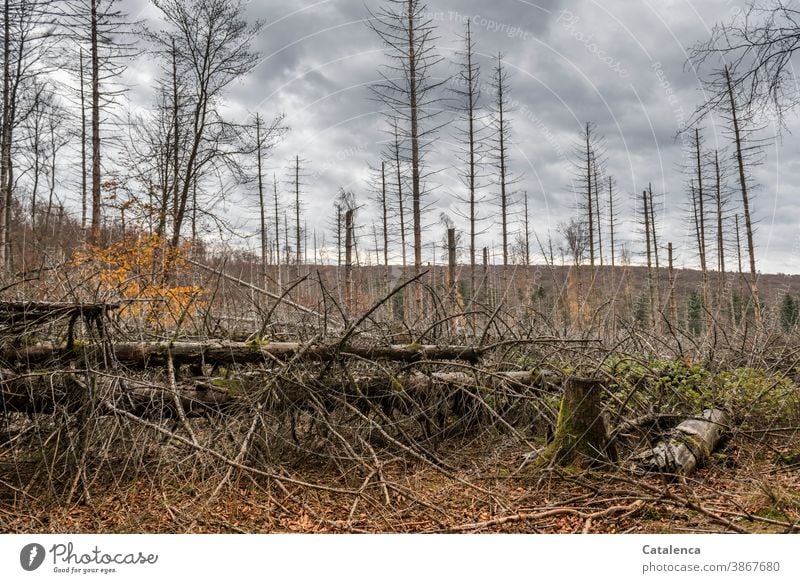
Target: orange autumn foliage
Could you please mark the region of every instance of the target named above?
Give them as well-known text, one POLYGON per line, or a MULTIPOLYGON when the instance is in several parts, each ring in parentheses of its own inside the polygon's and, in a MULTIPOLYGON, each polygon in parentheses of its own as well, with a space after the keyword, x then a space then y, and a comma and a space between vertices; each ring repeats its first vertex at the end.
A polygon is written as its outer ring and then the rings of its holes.
POLYGON ((87 271, 87 277, 108 301, 125 300, 119 314, 143 319, 152 324, 164 321, 165 317, 170 317, 176 322, 184 316, 193 314, 202 304, 203 289, 196 285, 176 285, 172 283, 186 266, 181 254, 187 249, 181 247, 174 249, 163 238, 156 235, 140 234, 131 236, 105 247, 90 245, 74 254, 72 264, 87 271))

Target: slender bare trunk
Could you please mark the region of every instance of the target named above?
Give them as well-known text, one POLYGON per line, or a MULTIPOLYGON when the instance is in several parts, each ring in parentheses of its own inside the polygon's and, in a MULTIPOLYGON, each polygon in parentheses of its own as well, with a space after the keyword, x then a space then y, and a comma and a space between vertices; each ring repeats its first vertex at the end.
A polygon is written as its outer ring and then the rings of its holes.
POLYGON ((715 195, 717 226, 717 258, 718 280, 717 301, 718 311, 721 311, 724 304, 725 282, 726 279, 725 268, 724 233, 722 195, 722 181, 718 153, 716 150, 714 154, 715 172, 715 195))
POLYGON ((300 272, 300 266, 303 262, 302 252, 301 235, 300 208, 300 185, 299 181, 300 175, 300 171, 299 156, 296 156, 295 175, 295 204, 296 252, 297 275, 299 278, 300 272))
POLYGON ((79 70, 81 123, 81 212, 81 229, 82 235, 85 241, 88 215, 87 202, 87 189, 88 185, 86 140, 87 136, 86 117, 84 66, 83 47, 79 52, 79 70))
POLYGON ((352 269, 353 227, 353 209, 348 209, 345 213, 345 302, 347 313, 352 315, 353 309, 352 269))
POLYGON ((742 199, 750 267, 750 279, 749 283, 756 325, 761 328, 762 318, 758 287, 755 252, 752 223, 744 160, 742 138, 737 113, 737 107, 729 72, 726 66, 725 72, 730 103, 735 142, 736 155, 742 199))
POLYGON ((671 324, 676 327, 677 324, 677 304, 675 294, 675 276, 673 260, 673 247, 672 242, 668 242, 668 267, 669 289, 669 296, 668 301, 671 324))
POLYGON ((388 215, 387 192, 386 181, 385 162, 381 161, 381 202, 383 234, 383 260, 384 266, 383 281, 384 293, 388 294, 389 290, 389 252, 388 215))
POLYGON ((260 220, 261 258, 261 275, 265 280, 267 271, 267 253, 268 249, 267 230, 266 209, 263 188, 262 158, 263 154, 262 150, 261 133, 261 118, 257 112, 256 119, 257 168, 257 178, 259 202, 260 220))
POLYGON ((650 217, 648 193, 645 189, 643 192, 643 207, 645 227, 646 244, 647 275, 650 315, 650 321, 652 325, 657 321, 654 285, 651 240, 650 217))
POLYGON ((100 90, 99 69, 97 0, 91 0, 91 99, 92 161, 92 218, 90 242, 94 244, 100 244, 101 216, 101 155, 100 132, 100 90))

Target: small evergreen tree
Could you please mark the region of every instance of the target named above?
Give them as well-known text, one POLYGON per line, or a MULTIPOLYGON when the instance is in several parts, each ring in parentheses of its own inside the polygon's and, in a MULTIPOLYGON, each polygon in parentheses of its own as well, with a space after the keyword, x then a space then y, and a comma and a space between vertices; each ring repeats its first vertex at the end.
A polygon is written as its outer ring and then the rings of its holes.
POLYGON ((779 316, 782 329, 787 332, 793 330, 797 325, 800 318, 800 305, 796 299, 791 295, 787 293, 784 296, 780 309, 779 316))
POLYGON ((694 290, 688 295, 687 316, 687 325, 689 332, 694 335, 698 335, 702 332, 703 318, 702 320, 703 306, 702 295, 695 290, 694 290))

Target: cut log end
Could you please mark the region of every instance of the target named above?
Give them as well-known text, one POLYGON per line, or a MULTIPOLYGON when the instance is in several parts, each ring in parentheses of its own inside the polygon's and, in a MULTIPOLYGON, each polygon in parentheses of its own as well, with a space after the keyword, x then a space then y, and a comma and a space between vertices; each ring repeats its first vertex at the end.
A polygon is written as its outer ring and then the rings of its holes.
POLYGON ((730 423, 730 416, 726 411, 719 409, 705 409, 700 417, 685 420, 672 430, 669 438, 658 443, 655 447, 640 454, 635 458, 643 470, 681 476, 687 476, 694 472, 712 453, 719 443, 730 423))

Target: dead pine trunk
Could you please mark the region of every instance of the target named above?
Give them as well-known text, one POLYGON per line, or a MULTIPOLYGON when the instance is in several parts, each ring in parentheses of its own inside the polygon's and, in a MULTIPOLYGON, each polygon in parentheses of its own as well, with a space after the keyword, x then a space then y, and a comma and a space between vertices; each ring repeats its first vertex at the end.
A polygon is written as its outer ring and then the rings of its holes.
POLYGON ((673 247, 672 242, 668 242, 668 267, 669 289, 669 294, 668 301, 671 326, 678 326, 677 307, 675 292, 675 274, 673 260, 673 247))
POLYGON ((649 320, 651 325, 655 326, 658 319, 657 308, 655 294, 655 282, 653 269, 651 237, 650 220, 649 199, 646 189, 643 192, 643 206, 645 233, 647 268, 647 282, 649 302, 649 320))
POLYGON ((92 182, 92 218, 90 236, 90 242, 96 245, 100 243, 101 219, 101 180, 100 103, 98 39, 97 10, 97 0, 92 0, 91 5, 91 106, 92 182))
POLYGON ((346 210, 345 217, 345 303, 348 314, 352 314, 353 310, 352 279, 352 264, 353 230, 353 210, 346 210))
POLYGON ((602 383, 596 378, 569 377, 564 384, 564 390, 555 429, 553 440, 536 460, 536 465, 540 467, 549 464, 586 466, 605 461, 614 461, 615 451, 608 437, 608 428, 603 414, 602 397, 602 383))
POLYGON ((491 305, 491 297, 489 291, 489 251, 488 247, 483 247, 482 252, 483 274, 481 286, 480 286, 483 290, 485 301, 491 305))
POLYGON ((750 267, 750 278, 748 282, 753 306, 755 323, 759 329, 762 325, 762 318, 758 287, 758 276, 756 264, 752 222, 750 204, 745 167, 743 142, 737 114, 737 106, 727 66, 725 71, 731 110, 731 119, 734 132, 737 166, 741 191, 750 267))

